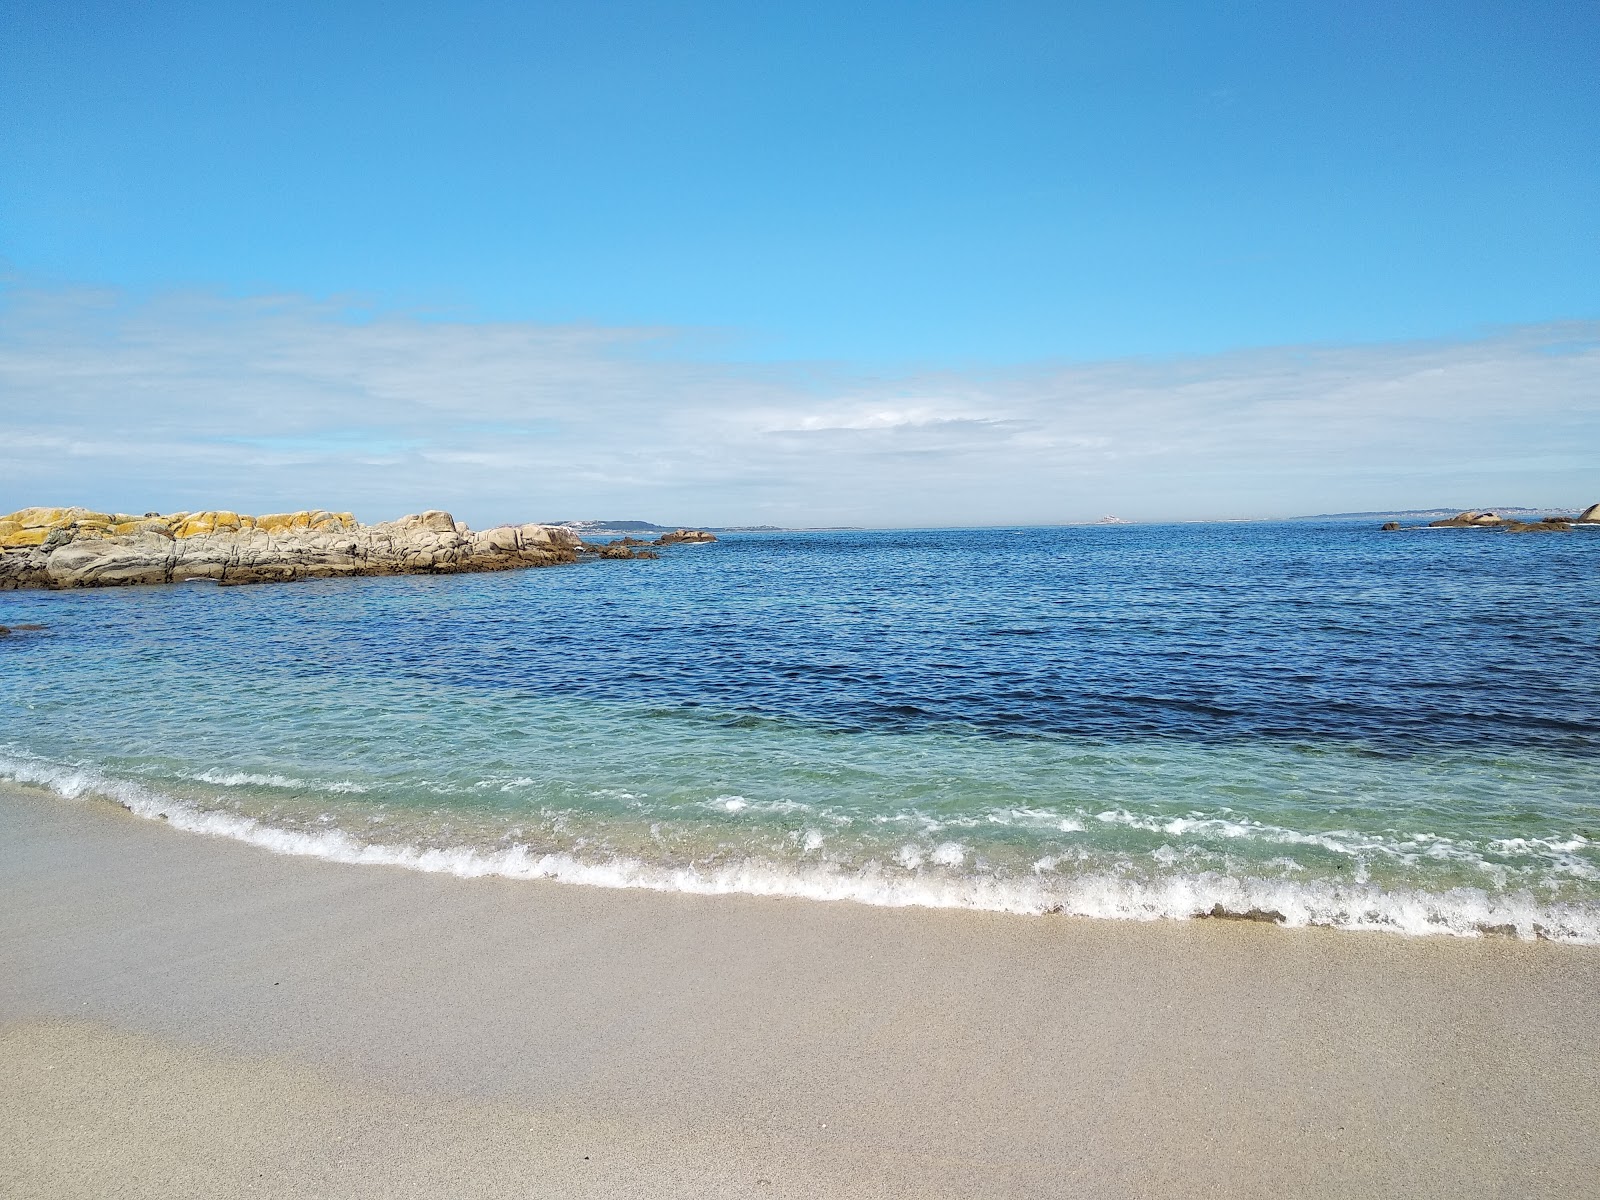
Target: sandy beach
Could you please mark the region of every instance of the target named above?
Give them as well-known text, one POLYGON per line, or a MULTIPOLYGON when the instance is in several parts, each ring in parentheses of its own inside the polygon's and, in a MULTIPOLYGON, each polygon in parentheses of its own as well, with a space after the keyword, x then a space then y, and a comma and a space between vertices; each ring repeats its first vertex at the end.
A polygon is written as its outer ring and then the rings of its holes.
POLYGON ((1600 951, 1547 944, 1284 929, 1233 921, 1131 923, 604 890, 329 864, 177 832, 95 800, 72 801, 12 787, 0 794, 0 1176, 14 1197, 205 1196, 1588 1196, 1600 1171, 1600 951))

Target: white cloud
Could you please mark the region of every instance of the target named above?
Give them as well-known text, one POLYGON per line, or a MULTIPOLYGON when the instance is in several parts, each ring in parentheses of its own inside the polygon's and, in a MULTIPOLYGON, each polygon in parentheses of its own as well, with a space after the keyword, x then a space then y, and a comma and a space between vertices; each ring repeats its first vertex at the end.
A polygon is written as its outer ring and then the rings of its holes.
POLYGON ((673 331, 429 320, 398 313, 359 317, 300 298, 165 297, 141 302, 91 290, 14 291, 0 314, 0 509, 72 501, 128 511, 217 506, 259 511, 306 505, 353 509, 372 520, 438 505, 478 524, 510 519, 609 516, 706 523, 936 524, 1052 522, 1116 513, 1131 518, 1267 515, 1419 505, 1580 504, 1600 499, 1600 322, 1511 328, 1460 341, 1254 350, 1214 356, 1044 365, 989 372, 908 371, 892 376, 805 364, 738 365, 691 359, 673 331))

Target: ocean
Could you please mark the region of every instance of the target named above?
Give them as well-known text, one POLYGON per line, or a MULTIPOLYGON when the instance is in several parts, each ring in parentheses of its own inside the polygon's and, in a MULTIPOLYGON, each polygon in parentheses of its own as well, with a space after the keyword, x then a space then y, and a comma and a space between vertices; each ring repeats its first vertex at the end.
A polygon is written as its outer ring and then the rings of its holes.
POLYGON ((741 534, 666 550, 659 561, 601 562, 500 574, 4 594, 0 622, 49 628, 0 640, 0 777, 77 797, 96 793, 184 829, 342 861, 609 886, 1137 919, 1225 916, 1405 933, 1498 934, 1600 944, 1600 529, 1523 537, 1473 529, 1380 533, 1370 520, 1006 529, 741 534))

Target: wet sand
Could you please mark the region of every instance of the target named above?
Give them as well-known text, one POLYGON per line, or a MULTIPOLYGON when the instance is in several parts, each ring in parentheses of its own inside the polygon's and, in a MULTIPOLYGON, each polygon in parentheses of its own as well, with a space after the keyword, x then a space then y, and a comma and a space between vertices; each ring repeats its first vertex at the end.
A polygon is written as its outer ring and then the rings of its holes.
POLYGON ((1280 929, 1244 922, 1111 922, 729 897, 692 897, 438 876, 285 857, 144 822, 102 801, 72 801, 13 788, 0 791, 0 1170, 8 1197, 1079 1196, 1593 1196, 1600 1161, 1600 950, 1555 945, 1280 929))

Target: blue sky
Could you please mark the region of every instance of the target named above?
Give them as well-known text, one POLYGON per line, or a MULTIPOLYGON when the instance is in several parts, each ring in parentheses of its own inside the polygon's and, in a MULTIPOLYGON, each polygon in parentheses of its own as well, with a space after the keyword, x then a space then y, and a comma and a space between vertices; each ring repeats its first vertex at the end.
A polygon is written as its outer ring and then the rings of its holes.
MULTIPOLYGON (((287 487, 342 493, 375 518, 451 495, 482 521, 590 510, 674 519, 922 523, 1080 519, 1143 497, 1139 516, 1228 516, 1429 503, 1587 503, 1600 497, 1596 338, 1586 322, 1600 316, 1600 12, 1594 3, 1038 4, 16 4, 0 15, 0 262, 0 402, 37 446, 75 444, 39 407, 138 409, 163 436, 126 462, 60 460, 54 474, 17 463, 0 481, 0 504, 73 498, 93 480, 126 508, 197 502, 158 469, 187 424, 196 369, 238 426, 206 452, 245 454, 208 486, 288 502, 287 487), (1103 472, 1035 445, 1027 490, 985 456, 997 429, 1094 423, 1095 396, 1072 383, 1044 418, 1038 397, 1063 379, 1208 378, 1234 402, 1276 406, 1289 442, 1302 429, 1284 398, 1301 396, 1302 418, 1346 430, 1313 363, 1359 360, 1369 382, 1448 347, 1472 363, 1500 353, 1506 414, 1408 448, 1412 477, 1352 440, 1315 498, 1283 477, 1271 446, 1174 444, 1159 462, 1112 441, 1103 472), (761 478, 738 485, 663 434, 668 473, 563 475, 558 464, 631 424, 665 430, 706 418, 705 400, 745 432, 769 409, 809 433, 841 421, 860 478, 836 475, 840 446, 759 450, 731 435, 720 456, 744 455, 761 478), (452 413, 446 428, 406 422, 366 375, 378 334, 452 413), (519 492, 515 465, 422 469, 430 457, 475 453, 520 438, 554 475, 519 492), (418 494, 353 484, 366 449, 413 470, 418 494), (452 371, 482 373, 480 354, 503 370, 477 410, 452 395, 452 371), (939 432, 939 445, 870 447, 890 430, 939 432), (277 369, 285 355, 316 363, 299 376, 277 369), (94 379, 48 366, 100 362, 94 379), (330 396, 327 379, 369 380, 330 396)), ((1419 421, 1465 419, 1454 384, 1404 389, 1419 421)), ((1162 394, 1175 427, 1204 426, 1211 394, 1173 383, 1162 394)))

